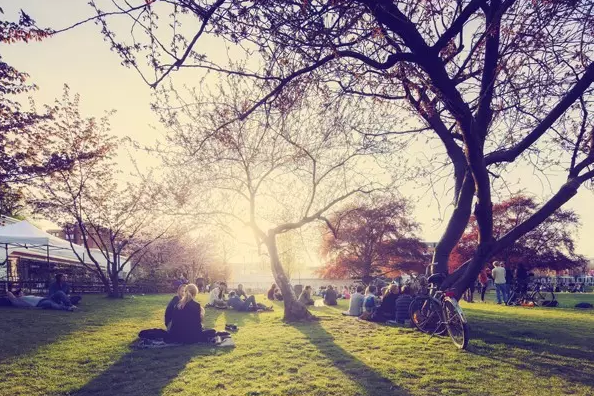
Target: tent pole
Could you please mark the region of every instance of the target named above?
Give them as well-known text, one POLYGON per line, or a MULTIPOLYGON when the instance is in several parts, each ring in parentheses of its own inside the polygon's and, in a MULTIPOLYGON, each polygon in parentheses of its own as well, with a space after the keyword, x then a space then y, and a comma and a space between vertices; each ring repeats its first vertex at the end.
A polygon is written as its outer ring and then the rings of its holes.
POLYGON ((4 284, 5 292, 6 294, 9 290, 8 286, 9 276, 9 271, 11 270, 8 255, 8 243, 5 243, 5 252, 6 256, 5 263, 4 263, 6 266, 6 281, 4 284))

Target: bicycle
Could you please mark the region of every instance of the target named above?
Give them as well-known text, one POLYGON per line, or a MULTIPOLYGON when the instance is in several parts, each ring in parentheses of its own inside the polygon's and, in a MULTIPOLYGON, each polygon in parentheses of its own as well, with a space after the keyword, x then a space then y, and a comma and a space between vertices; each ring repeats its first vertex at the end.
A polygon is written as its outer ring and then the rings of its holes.
MULTIPOLYGON (((445 278, 445 274, 437 273, 428 277, 429 290, 428 294, 423 295, 419 295, 413 299, 409 308, 410 317, 412 322, 419 331, 429 334, 433 337, 435 335, 443 335, 447 332, 454 343, 459 349, 466 349, 469 339, 469 327, 465 316, 455 297, 453 292, 439 290, 439 287, 445 278)), ((436 265, 436 263, 427 266, 427 271, 436 265)))
POLYGON ((544 306, 546 302, 550 303, 556 300, 554 293, 550 289, 538 282, 535 282, 524 289, 521 284, 517 283, 511 293, 506 302, 508 306, 515 306, 532 303, 535 306, 544 306))

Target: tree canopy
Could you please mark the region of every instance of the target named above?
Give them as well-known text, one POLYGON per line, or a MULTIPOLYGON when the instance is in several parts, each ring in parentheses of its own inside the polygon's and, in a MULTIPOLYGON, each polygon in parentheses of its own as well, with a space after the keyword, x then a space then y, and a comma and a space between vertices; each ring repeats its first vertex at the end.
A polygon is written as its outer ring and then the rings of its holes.
MULTIPOLYGON (((559 209, 537 227, 520 238, 510 246, 496 254, 492 259, 503 261, 513 268, 520 264, 527 269, 548 269, 552 270, 579 269, 584 268, 587 263, 586 258, 576 253, 574 239, 579 226, 579 218, 573 211, 559 209)), ((519 194, 493 206, 494 225, 494 233, 497 238, 504 235, 535 212, 539 206, 534 198, 519 194)), ((452 253, 449 265, 453 271, 469 259, 476 248, 478 237, 478 228, 473 216, 465 233, 452 253)))
POLYGON ((394 199, 388 201, 353 204, 329 217, 329 226, 324 231, 322 246, 322 254, 326 260, 326 264, 321 273, 324 277, 333 278, 360 278, 365 283, 369 283, 376 276, 395 276, 402 272, 422 269, 424 264, 428 264, 430 258, 425 255, 426 247, 416 236, 419 226, 412 218, 410 203, 403 199, 394 199))

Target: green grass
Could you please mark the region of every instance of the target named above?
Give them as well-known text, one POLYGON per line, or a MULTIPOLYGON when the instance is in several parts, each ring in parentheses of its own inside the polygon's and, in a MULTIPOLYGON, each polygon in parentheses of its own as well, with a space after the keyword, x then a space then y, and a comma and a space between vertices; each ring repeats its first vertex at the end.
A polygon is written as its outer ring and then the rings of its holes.
MULTIPOLYGON (((237 323, 240 329, 235 336, 236 348, 212 348, 199 345, 152 350, 134 350, 129 347, 140 329, 162 327, 163 309, 170 296, 160 295, 113 301, 98 296, 86 297, 78 313, 0 308, 0 395, 341 395, 594 395, 594 313, 563 308, 511 308, 489 304, 464 304, 472 328, 469 352, 457 351, 448 338, 430 338, 411 329, 388 327, 341 316, 339 312, 347 306, 344 300, 339 307, 318 307, 311 309, 323 320, 309 324, 289 325, 281 322, 281 305, 272 313, 254 314, 207 310, 206 326, 222 329, 226 323, 237 323)), ((571 306, 577 301, 594 301, 594 295, 560 295, 563 306, 571 306)))

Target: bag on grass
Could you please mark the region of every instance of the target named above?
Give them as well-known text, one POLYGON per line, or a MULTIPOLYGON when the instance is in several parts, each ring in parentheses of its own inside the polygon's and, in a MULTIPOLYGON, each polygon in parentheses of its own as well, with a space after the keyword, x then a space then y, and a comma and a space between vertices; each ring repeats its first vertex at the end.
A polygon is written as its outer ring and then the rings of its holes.
POLYGON ((575 308, 587 309, 591 309, 594 308, 593 304, 584 302, 582 302, 577 304, 576 303, 575 308))

